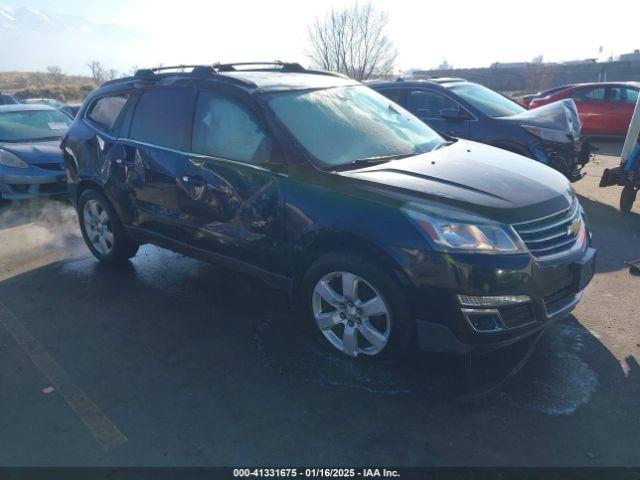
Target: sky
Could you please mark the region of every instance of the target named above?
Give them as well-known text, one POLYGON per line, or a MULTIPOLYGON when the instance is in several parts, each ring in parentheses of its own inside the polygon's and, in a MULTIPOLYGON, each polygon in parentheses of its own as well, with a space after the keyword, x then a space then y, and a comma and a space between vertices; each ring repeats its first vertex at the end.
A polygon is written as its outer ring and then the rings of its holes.
MULTIPOLYGON (((88 61, 99 60, 108 67, 123 72, 143 66, 254 60, 271 60, 298 61, 307 65, 307 27, 318 16, 323 16, 330 8, 340 8, 351 4, 351 0, 208 0, 155 1, 151 0, 0 0, 0 70, 43 70, 49 65, 59 65, 67 73, 86 74, 88 61)), ((603 58, 640 49, 640 40, 636 40, 637 18, 631 8, 633 1, 608 0, 607 12, 629 12, 601 22, 603 8, 576 1, 539 0, 535 2, 484 0, 431 1, 407 0, 372 0, 373 6, 389 15, 388 35, 398 50, 397 71, 415 68, 435 68, 445 59, 454 67, 484 67, 496 62, 529 61, 541 54, 546 62, 590 58, 603 58)))

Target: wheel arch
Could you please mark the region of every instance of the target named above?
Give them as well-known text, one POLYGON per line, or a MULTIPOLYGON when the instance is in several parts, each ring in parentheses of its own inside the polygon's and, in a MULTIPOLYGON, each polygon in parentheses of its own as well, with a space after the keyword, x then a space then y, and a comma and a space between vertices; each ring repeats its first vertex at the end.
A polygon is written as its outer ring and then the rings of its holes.
POLYGON ((309 234, 299 240, 294 248, 293 263, 294 267, 292 272, 293 282, 292 293, 294 299, 299 297, 302 280, 312 264, 324 255, 336 253, 350 253, 360 256, 364 256, 376 262, 387 271, 400 283, 402 288, 411 287, 411 282, 401 267, 385 249, 366 238, 350 232, 317 231, 309 234))
POLYGON ((131 208, 123 208, 123 203, 113 196, 111 191, 106 185, 102 184, 95 180, 90 178, 82 178, 78 183, 78 185, 75 190, 75 205, 78 205, 79 200, 83 192, 89 189, 93 189, 96 190, 105 196, 118 216, 120 221, 125 225, 131 224, 134 218, 133 211, 131 208))

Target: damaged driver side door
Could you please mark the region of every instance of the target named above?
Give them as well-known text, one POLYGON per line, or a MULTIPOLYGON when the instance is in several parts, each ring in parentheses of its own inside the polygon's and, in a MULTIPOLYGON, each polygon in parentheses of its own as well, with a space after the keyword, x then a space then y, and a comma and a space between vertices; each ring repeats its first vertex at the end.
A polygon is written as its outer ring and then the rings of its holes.
POLYGON ((284 206, 283 183, 286 179, 279 150, 258 112, 241 99, 222 90, 199 91, 194 115, 191 153, 182 166, 177 182, 179 189, 180 219, 189 243, 194 247, 250 267, 276 274, 284 274, 284 206))

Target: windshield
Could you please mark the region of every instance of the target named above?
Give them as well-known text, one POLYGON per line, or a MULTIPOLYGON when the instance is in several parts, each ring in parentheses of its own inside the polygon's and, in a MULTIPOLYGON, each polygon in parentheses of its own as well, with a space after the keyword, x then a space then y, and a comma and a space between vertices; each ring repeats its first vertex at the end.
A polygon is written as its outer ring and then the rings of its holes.
POLYGON ((275 114, 297 140, 318 160, 326 166, 339 166, 369 159, 384 159, 384 157, 409 156, 430 151, 445 142, 440 136, 414 116, 385 97, 364 86, 349 86, 319 90, 299 92, 288 92, 273 94, 269 100, 269 105, 275 114))
POLYGON ((524 107, 496 92, 479 84, 463 84, 450 87, 450 90, 468 102, 483 113, 491 117, 501 117, 515 115, 527 110, 524 107))
POLYGON ((11 142, 15 142, 52 139, 62 137, 71 125, 72 121, 69 116, 56 110, 36 110, 32 111, 24 111, 0 113, 0 141, 11 142))

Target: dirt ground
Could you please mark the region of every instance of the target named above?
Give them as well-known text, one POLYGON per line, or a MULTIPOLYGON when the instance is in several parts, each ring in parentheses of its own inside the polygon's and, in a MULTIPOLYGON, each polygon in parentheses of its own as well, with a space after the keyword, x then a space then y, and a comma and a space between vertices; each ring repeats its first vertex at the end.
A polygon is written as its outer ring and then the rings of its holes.
POLYGON ((640 257, 640 200, 628 216, 617 211, 620 188, 598 189, 602 168, 618 164, 619 144, 602 144, 601 152, 576 187, 589 219, 598 253, 597 273, 575 313, 546 332, 524 369, 504 387, 478 403, 459 403, 439 383, 441 378, 459 375, 457 367, 446 359, 424 355, 409 365, 368 365, 334 356, 309 339, 280 293, 234 273, 151 246, 144 246, 128 267, 118 270, 103 267, 91 256, 80 238, 74 210, 63 202, 34 202, 0 206, 0 423, 0 466, 51 465, 270 465, 289 466, 312 465, 537 465, 640 466, 640 407, 640 276, 633 276, 624 262, 640 257))

